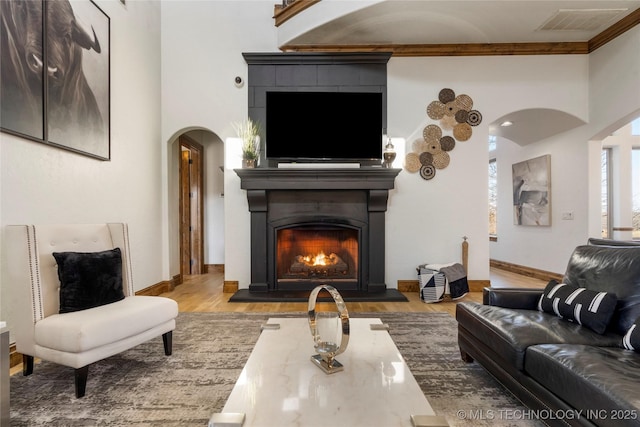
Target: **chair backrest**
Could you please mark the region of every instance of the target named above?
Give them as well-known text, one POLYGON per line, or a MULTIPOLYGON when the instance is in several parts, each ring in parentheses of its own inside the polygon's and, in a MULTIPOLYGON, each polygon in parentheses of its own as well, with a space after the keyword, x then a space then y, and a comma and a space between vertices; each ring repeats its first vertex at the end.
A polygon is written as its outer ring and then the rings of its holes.
POLYGON ((134 295, 131 268, 128 228, 124 223, 106 223, 104 224, 60 224, 7 226, 5 235, 8 251, 8 266, 10 284, 17 294, 21 294, 26 297, 25 288, 29 289, 29 298, 31 305, 32 324, 43 318, 59 312, 59 282, 56 262, 52 252, 96 252, 120 247, 122 254, 123 276, 123 289, 126 296, 134 295))
POLYGON ((640 246, 640 241, 636 240, 615 240, 611 239, 593 238, 588 238, 588 245, 603 246, 614 246, 619 247, 617 246, 627 247, 640 246))

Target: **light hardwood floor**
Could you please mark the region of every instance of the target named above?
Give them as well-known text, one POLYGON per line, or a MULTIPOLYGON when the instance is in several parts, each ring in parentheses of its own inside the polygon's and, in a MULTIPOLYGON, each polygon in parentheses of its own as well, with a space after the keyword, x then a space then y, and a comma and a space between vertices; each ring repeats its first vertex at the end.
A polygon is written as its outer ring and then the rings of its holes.
MULTIPOLYGON (((264 303, 247 303, 227 302, 232 294, 222 292, 224 278, 222 273, 209 273, 201 275, 185 276, 183 282, 172 291, 161 295, 178 301, 180 312, 305 312, 307 308, 307 302, 289 303, 272 302, 264 303)), ((396 312, 400 311, 413 312, 429 311, 436 312, 446 312, 455 317, 455 304, 460 301, 482 301, 482 292, 472 292, 463 298, 457 301, 446 300, 440 303, 426 304, 421 301, 417 292, 409 292, 404 294, 410 302, 346 302, 347 308, 350 312, 396 312)), ((544 287, 547 282, 492 267, 490 275, 491 287, 544 287)))

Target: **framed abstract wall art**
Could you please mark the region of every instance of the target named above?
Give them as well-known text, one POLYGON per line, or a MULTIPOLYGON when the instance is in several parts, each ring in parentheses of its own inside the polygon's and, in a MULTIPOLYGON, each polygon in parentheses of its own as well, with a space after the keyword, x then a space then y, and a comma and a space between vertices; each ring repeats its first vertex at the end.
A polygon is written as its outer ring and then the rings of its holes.
POLYGON ((512 169, 513 191, 514 219, 514 224, 518 225, 541 226, 551 226, 551 188, 550 165, 550 155, 544 155, 529 160, 513 164, 512 169))
POLYGON ((2 101, 0 108, 0 129, 5 132, 104 160, 110 160, 110 18, 90 0, 2 0, 0 4, 1 25, 0 30, 0 94, 2 101))

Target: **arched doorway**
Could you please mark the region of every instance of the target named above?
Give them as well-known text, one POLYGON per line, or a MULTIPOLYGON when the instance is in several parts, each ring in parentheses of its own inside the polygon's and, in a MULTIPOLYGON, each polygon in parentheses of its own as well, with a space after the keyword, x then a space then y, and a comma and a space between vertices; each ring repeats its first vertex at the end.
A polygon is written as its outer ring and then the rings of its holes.
POLYGON ((223 271, 224 265, 224 142, 214 133, 204 128, 191 128, 177 132, 171 143, 169 153, 169 228, 170 254, 172 269, 175 278, 180 284, 182 275, 201 274, 213 271, 223 271))

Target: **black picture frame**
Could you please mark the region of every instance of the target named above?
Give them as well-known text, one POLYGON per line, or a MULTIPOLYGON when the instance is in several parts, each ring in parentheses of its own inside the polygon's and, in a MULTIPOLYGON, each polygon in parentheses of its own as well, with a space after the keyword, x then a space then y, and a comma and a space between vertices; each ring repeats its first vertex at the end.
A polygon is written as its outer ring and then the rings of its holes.
POLYGON ((3 100, 0 106, 0 131, 103 160, 110 160, 110 19, 92 0, 2 0, 0 4, 2 23, 0 30, 0 96, 3 100), (64 34, 70 34, 71 44, 63 41, 64 34))

